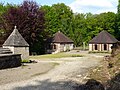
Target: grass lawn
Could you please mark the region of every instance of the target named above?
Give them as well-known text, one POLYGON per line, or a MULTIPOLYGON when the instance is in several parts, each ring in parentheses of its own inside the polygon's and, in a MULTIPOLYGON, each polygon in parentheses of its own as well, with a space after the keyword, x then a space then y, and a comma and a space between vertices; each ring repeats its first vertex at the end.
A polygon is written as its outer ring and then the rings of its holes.
POLYGON ((30 56, 30 59, 38 59, 51 58, 57 58, 70 57, 82 57, 84 55, 76 54, 72 54, 68 53, 70 54, 66 53, 62 52, 64 53, 51 54, 40 55, 34 56, 30 56))

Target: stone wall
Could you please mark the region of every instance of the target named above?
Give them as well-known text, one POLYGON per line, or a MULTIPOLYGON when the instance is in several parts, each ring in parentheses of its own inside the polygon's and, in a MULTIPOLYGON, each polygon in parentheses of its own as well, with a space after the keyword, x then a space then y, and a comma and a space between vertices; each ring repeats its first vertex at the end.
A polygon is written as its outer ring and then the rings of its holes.
POLYGON ((10 68, 17 67, 21 65, 21 54, 4 54, 2 55, 1 53, 0 58, 0 69, 10 68))

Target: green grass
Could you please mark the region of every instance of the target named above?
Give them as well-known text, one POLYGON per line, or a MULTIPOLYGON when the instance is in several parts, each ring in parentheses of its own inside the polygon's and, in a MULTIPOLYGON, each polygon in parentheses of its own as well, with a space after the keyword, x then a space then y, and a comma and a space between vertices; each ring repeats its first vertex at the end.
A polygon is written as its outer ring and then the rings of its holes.
POLYGON ((89 51, 89 53, 110 53, 107 51, 89 51))
POLYGON ((82 55, 76 54, 72 55, 70 56, 72 57, 82 57, 82 55))
POLYGON ((27 60, 22 60, 22 63, 29 63, 31 61, 27 60))
POLYGON ((66 53, 68 54, 64 53, 58 53, 56 54, 50 54, 40 55, 34 56, 30 56, 30 59, 38 59, 51 58, 58 58, 71 57, 82 57, 82 55, 78 54, 70 54, 66 53))
MULTIPOLYGON (((75 47, 74 50, 83 50, 84 49, 83 46, 78 46, 80 47, 75 47)), ((88 50, 89 48, 89 46, 85 46, 85 50, 88 50)))

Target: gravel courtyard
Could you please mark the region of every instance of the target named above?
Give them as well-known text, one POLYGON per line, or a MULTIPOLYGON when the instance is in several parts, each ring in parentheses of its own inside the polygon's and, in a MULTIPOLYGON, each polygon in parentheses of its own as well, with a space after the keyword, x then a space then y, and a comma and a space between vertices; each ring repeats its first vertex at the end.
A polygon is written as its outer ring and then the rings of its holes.
POLYGON ((55 58, 43 60, 38 60, 37 59, 38 63, 28 64, 24 66, 16 68, 0 70, 0 90, 74 90, 76 83, 83 83, 84 79, 86 79, 87 72, 89 69, 98 65, 100 65, 100 62, 105 54, 88 54, 87 51, 79 51, 81 52, 72 51, 70 52, 65 52, 68 53, 79 53, 84 56, 82 57, 71 57, 59 58, 55 58))

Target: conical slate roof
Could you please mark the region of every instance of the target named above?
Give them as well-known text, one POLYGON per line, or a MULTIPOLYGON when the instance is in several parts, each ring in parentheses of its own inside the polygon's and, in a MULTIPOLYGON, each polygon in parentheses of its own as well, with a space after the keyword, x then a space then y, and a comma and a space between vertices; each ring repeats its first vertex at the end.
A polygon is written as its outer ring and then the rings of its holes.
POLYGON ((104 31, 101 32, 95 37, 91 40, 90 39, 89 43, 101 44, 105 44, 110 43, 112 43, 110 44, 115 43, 119 41, 113 36, 106 31, 102 30, 104 31))
POLYGON ((4 43, 3 46, 19 46, 17 47, 22 46, 29 46, 29 45, 24 39, 21 34, 20 34, 16 28, 16 25, 15 28, 11 34, 4 43))
POLYGON ((48 39, 47 42, 60 43, 73 43, 73 41, 62 33, 63 32, 57 31, 59 32, 55 33, 55 35, 51 38, 48 39))

